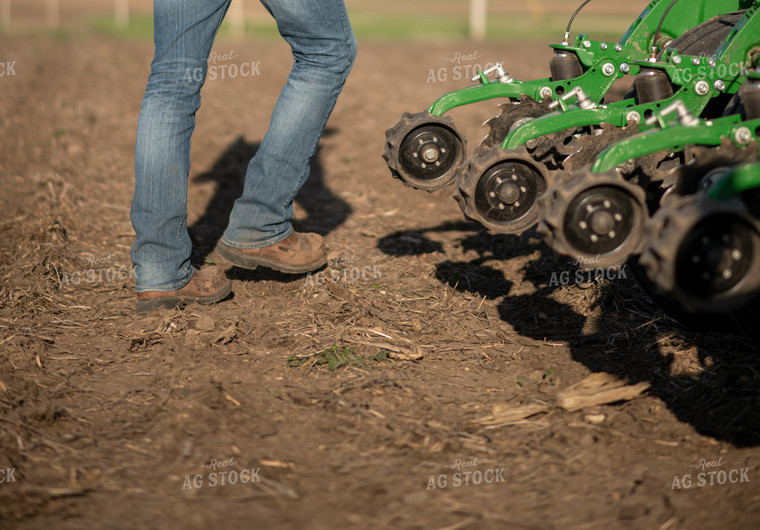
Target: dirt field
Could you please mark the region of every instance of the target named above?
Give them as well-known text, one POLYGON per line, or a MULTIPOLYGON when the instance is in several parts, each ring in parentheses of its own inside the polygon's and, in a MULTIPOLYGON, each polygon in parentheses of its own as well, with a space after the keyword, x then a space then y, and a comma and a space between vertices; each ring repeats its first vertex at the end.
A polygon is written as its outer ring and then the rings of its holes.
MULTIPOLYGON (((323 276, 284 277, 270 272, 230 269, 235 297, 217 305, 136 317, 128 251, 134 236, 129 222, 134 134, 152 49, 151 44, 98 38, 62 40, 0 37, 0 62, 14 62, 15 75, 0 78, 0 477, 0 527, 24 529, 378 528, 487 529, 639 528, 644 529, 757 528, 760 524, 760 360, 757 349, 738 335, 689 332, 664 315, 629 278, 561 286, 552 281, 552 273, 575 272, 572 262, 555 257, 532 232, 521 238, 489 235, 464 220, 448 189, 431 194, 410 190, 391 178, 381 157, 384 133, 406 111, 420 111, 442 93, 467 83, 456 76, 454 56, 478 56, 457 66, 503 59, 518 78, 545 75, 550 54, 544 43, 364 45, 314 163, 312 178, 298 197, 297 226, 326 235, 332 261, 323 276), (568 411, 556 405, 559 393, 597 371, 652 386, 635 399, 568 411)), ((212 250, 241 185, 245 164, 266 131, 269 115, 290 63, 284 45, 249 41, 218 43, 219 65, 260 61, 260 76, 208 81, 194 139, 189 201, 196 263, 215 260, 212 250)), ((484 133, 479 124, 498 110, 491 102, 452 113, 474 147, 484 133)))

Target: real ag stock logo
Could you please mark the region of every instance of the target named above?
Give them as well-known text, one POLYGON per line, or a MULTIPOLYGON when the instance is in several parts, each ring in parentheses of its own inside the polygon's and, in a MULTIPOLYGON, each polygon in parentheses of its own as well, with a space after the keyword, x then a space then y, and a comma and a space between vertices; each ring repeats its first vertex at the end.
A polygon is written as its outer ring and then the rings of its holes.
MULTIPOLYGON (((206 74, 206 80, 211 81, 218 79, 234 79, 238 77, 253 77, 261 75, 260 66, 262 61, 249 61, 241 63, 228 63, 239 57, 232 51, 226 54, 220 54, 216 52, 211 52, 207 61, 206 74)), ((204 79, 204 68, 198 67, 194 69, 189 68, 185 70, 183 82, 202 82, 204 79)))
POLYGON ((682 475, 675 475, 672 483, 671 490, 710 487, 717 485, 721 486, 727 484, 746 483, 751 482, 748 475, 749 467, 725 469, 712 470, 715 468, 720 468, 727 464, 721 456, 718 460, 712 461, 701 459, 696 463, 690 466, 700 472, 695 474, 689 473, 682 475))
POLYGON ((628 265, 625 264, 620 267, 609 267, 605 268, 599 267, 594 268, 588 266, 600 262, 598 254, 595 258, 589 258, 579 257, 573 261, 573 265, 577 267, 575 271, 567 270, 558 272, 553 271, 548 286, 558 287, 573 284, 590 283, 594 281, 606 280, 610 281, 629 278, 626 272, 628 265))
POLYGON ((90 265, 89 269, 75 271, 70 273, 62 273, 61 278, 61 284, 78 286, 80 283, 97 284, 107 283, 110 284, 128 280, 135 280, 136 274, 134 265, 130 266, 118 266, 112 263, 112 253, 107 256, 102 258, 89 257, 83 261, 84 265, 90 265))
POLYGON ((186 475, 182 490, 193 489, 199 489, 205 487, 214 488, 212 487, 231 485, 255 483, 261 482, 260 474, 260 468, 253 468, 240 470, 234 469, 228 469, 237 465, 233 458, 226 460, 218 461, 215 459, 210 460, 209 463, 201 466, 204 469, 211 470, 207 476, 204 472, 193 475, 186 475))
POLYGON ((350 266, 355 264, 355 254, 349 258, 336 257, 329 260, 330 268, 316 273, 309 273, 306 278, 305 282, 305 286, 324 285, 327 283, 355 283, 361 281, 377 280, 383 277, 381 269, 382 265, 350 266))
POLYGON ((488 62, 484 64, 478 61, 484 56, 476 50, 471 53, 465 53, 458 51, 445 60, 450 64, 437 69, 431 67, 428 73, 427 80, 427 84, 444 82, 450 79, 454 81, 458 81, 463 79, 469 81, 476 76, 479 71, 487 71, 499 63, 488 62))
MULTIPOLYGON (((703 52, 693 59, 696 70, 681 67, 674 69, 672 81, 677 84, 684 85, 689 83, 693 80, 707 81, 712 80, 719 81, 723 83, 730 80, 748 76, 751 69, 751 64, 747 62, 734 62, 730 63, 718 62, 713 58, 703 52)), ((680 65, 685 58, 674 57, 676 63, 680 65)))
POLYGON ((505 468, 490 468, 483 471, 475 469, 478 465, 477 460, 477 456, 473 459, 468 461, 464 461, 458 458, 450 465, 446 467, 456 471, 450 474, 444 473, 436 475, 430 475, 428 480, 427 489, 445 489, 449 487, 455 487, 485 484, 501 483, 505 481, 503 474, 505 468))

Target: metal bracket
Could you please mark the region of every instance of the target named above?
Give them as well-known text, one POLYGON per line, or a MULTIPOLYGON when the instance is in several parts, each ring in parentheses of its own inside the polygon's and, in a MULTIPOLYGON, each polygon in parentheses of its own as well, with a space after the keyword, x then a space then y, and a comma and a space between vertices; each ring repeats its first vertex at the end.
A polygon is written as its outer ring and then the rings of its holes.
POLYGON ((492 73, 496 72, 495 78, 498 82, 503 83, 509 83, 513 81, 508 72, 505 72, 503 68, 501 63, 496 63, 494 66, 484 71, 480 72, 470 80, 474 82, 481 81, 481 83, 486 84, 484 80, 492 73))
POLYGON ((658 113, 656 113, 645 121, 646 125, 652 126, 658 123, 661 128, 666 128, 668 125, 664 118, 669 115, 675 113, 680 124, 684 126, 695 126, 700 123, 699 119, 693 116, 681 99, 675 101, 658 113))
POLYGON ((587 109, 585 110, 596 108, 596 104, 588 97, 580 86, 576 86, 571 90, 563 95, 558 99, 554 101, 550 104, 550 108, 554 109, 559 106, 563 112, 569 108, 566 103, 570 98, 576 97, 578 106, 582 109, 587 109))

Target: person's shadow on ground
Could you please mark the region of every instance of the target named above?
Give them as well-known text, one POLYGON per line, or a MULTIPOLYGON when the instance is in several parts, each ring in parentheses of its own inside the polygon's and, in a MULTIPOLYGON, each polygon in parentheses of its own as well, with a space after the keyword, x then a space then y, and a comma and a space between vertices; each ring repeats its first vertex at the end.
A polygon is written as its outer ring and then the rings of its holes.
MULTIPOLYGON (((260 143, 249 143, 239 136, 234 142, 230 144, 209 170, 194 177, 193 182, 217 182, 217 188, 203 215, 188 228, 193 246, 191 260, 194 265, 200 266, 206 262, 227 226, 234 202, 242 194, 247 166, 249 162, 259 149, 260 143)), ((294 200, 307 212, 307 218, 292 222, 296 229, 326 235, 342 224, 352 212, 352 207, 326 187, 323 180, 324 176, 318 149, 310 164, 310 176, 294 200)), ((285 281, 298 280, 303 275, 285 275, 261 267, 255 271, 248 271, 234 267, 227 274, 232 278, 251 280, 273 278, 285 281)), ((323 138, 335 133, 334 129, 326 129, 323 138)))

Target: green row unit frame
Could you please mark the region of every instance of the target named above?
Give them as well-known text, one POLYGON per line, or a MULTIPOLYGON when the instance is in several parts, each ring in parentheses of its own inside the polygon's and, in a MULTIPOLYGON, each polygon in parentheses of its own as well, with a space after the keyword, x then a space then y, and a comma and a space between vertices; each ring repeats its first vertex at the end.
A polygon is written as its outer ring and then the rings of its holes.
POLYGON ((647 59, 630 63, 630 74, 638 74, 642 68, 659 69, 665 72, 673 84, 680 87, 671 98, 656 102, 636 105, 633 98, 589 109, 573 107, 538 118, 525 124, 508 135, 502 143, 503 149, 515 149, 531 139, 572 128, 608 123, 621 127, 632 121, 638 122, 640 129, 645 130, 650 127, 644 120, 678 100, 682 101, 688 110, 698 117, 712 99, 722 93, 735 94, 750 75, 754 65, 750 59, 760 36, 760 3, 755 3, 725 39, 713 57, 703 57, 680 55, 677 50, 667 49, 660 61, 652 62, 647 59))
MULTIPOLYGON (((549 78, 527 81, 513 79, 506 83, 491 80, 482 72, 478 72, 480 84, 447 93, 432 104, 428 110, 432 115, 441 116, 453 108, 496 98, 520 98, 526 95, 536 100, 543 99, 542 91, 555 100, 572 87, 579 86, 594 103, 600 102, 614 82, 625 75, 638 73, 637 69, 626 70, 633 62, 645 60, 652 45, 656 28, 670 4, 670 0, 653 0, 627 31, 618 43, 594 41, 582 34, 577 37, 572 45, 554 44, 549 46, 559 52, 572 52, 576 54, 585 70, 584 74, 572 80, 554 81, 549 78), (614 72, 606 74, 602 66, 610 62, 614 67, 614 72)), ((683 0, 675 4, 665 19, 661 30, 663 35, 673 38, 714 16, 746 8, 757 2, 753 0, 683 0)))
POLYGON ((741 115, 733 115, 710 121, 702 121, 697 125, 690 126, 686 125, 668 126, 664 128, 651 129, 620 141, 608 147, 600 153, 592 166, 592 172, 603 173, 612 170, 630 160, 665 150, 673 152, 681 151, 686 145, 720 146, 723 138, 730 138, 738 147, 745 147, 758 138, 760 131, 760 119, 742 121, 741 115))

